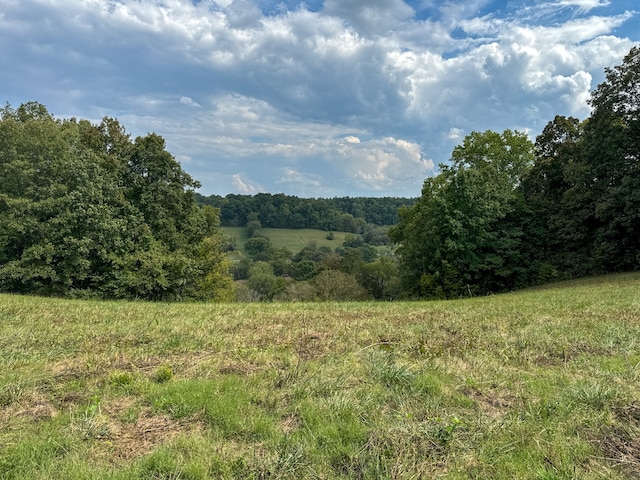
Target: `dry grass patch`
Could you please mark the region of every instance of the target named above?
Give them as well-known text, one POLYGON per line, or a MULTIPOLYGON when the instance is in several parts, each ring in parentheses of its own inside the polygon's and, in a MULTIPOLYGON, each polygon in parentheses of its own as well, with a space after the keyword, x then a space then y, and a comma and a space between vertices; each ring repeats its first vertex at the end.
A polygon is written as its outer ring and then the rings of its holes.
POLYGON ((640 478, 640 403, 634 402, 631 404, 614 410, 614 414, 618 424, 610 430, 607 434, 597 439, 596 442, 607 460, 627 473, 634 478, 640 478))
POLYGON ((134 422, 123 422, 117 419, 109 419, 109 449, 112 453, 111 457, 114 462, 128 461, 148 454, 158 447, 181 435, 190 435, 196 433, 201 433, 203 429, 197 419, 184 419, 176 420, 161 414, 152 414, 148 409, 144 409, 134 422))

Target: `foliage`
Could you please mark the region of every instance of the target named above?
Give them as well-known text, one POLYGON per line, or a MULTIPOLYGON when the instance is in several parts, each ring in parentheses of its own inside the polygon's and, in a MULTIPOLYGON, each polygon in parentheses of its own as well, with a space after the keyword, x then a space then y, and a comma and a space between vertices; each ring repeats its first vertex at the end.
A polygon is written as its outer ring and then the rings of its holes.
POLYGON ((285 228, 298 229, 307 228, 356 233, 360 233, 370 225, 375 226, 388 226, 398 222, 397 211, 399 207, 413 204, 416 199, 387 197, 378 198, 360 197, 353 198, 347 197, 327 199, 307 199, 281 194, 260 193, 254 196, 230 194, 224 197, 214 195, 208 196, 197 195, 198 202, 219 208, 221 212, 221 222, 223 226, 245 226, 251 221, 259 221, 263 228, 285 228))
POLYGON ((392 300, 397 298, 402 295, 397 264, 394 259, 388 257, 384 257, 377 260, 363 265, 357 275, 359 283, 376 299, 392 300))
POLYGON ((509 225, 505 220, 513 211, 518 193, 516 189, 522 176, 534 161, 533 145, 523 133, 507 130, 500 134, 489 131, 483 133, 475 132, 466 137, 463 144, 454 149, 450 165, 441 165, 441 172, 438 176, 425 180, 421 197, 414 206, 401 210, 399 224, 390 230, 390 236, 399 246, 398 250, 401 260, 401 271, 406 289, 415 295, 453 297, 471 293, 484 293, 508 288, 514 284, 519 266, 517 256, 521 232, 516 225, 509 225))
POLYGON ((244 248, 247 254, 254 259, 264 260, 268 258, 269 251, 271 247, 271 243, 269 239, 265 237, 260 236, 258 237, 252 237, 244 244, 244 248))
POLYGON ((528 220, 528 234, 532 263, 556 270, 559 276, 570 277, 637 269, 640 265, 640 165, 639 161, 640 153, 640 96, 637 89, 640 84, 640 47, 634 47, 619 66, 605 69, 606 79, 594 91, 590 102, 593 108, 591 116, 582 124, 577 119, 558 117, 549 123, 537 141, 538 156, 535 167, 523 183, 522 189, 530 209, 528 220))
POLYGON ((563 198, 576 182, 573 178, 580 168, 580 141, 584 125, 576 118, 556 116, 536 139, 536 160, 534 166, 525 176, 520 187, 527 207, 522 216, 525 230, 525 254, 533 267, 530 273, 530 283, 543 283, 550 280, 549 273, 555 270, 558 276, 558 270, 564 271, 579 263, 586 265, 588 254, 583 243, 585 232, 579 224, 568 226, 569 215, 563 202, 563 198))
POLYGON ((606 80, 596 88, 591 99, 593 111, 585 127, 584 138, 584 154, 585 168, 581 179, 587 184, 594 204, 591 212, 594 224, 591 253, 600 264, 603 271, 622 271, 639 267, 640 261, 640 47, 634 47, 625 58, 621 65, 606 69, 606 80))
POLYGON ((188 175, 165 149, 164 139, 154 133, 131 140, 116 120, 106 117, 99 126, 84 120, 55 120, 40 103, 30 102, 13 110, 9 105, 3 109, 0 121, 0 290, 23 293, 114 298, 141 298, 161 300, 228 298, 232 284, 226 280, 228 265, 222 256, 220 236, 217 232, 218 212, 210 207, 202 208, 196 204, 193 191, 199 184, 188 175))
POLYGON ((416 296, 445 298, 509 290, 560 279, 640 269, 640 93, 640 47, 634 47, 619 66, 606 69, 606 80, 594 90, 591 98, 592 114, 584 123, 575 118, 556 116, 536 139, 535 150, 523 134, 506 131, 501 135, 494 132, 472 133, 453 151, 451 165, 442 165, 440 174, 425 181, 421 197, 414 206, 400 209, 400 223, 391 229, 390 236, 399 245, 400 269, 407 292, 416 296))
POLYGON ((366 290, 362 287, 354 276, 335 270, 324 270, 313 278, 313 284, 315 288, 316 295, 315 299, 322 301, 354 301, 367 299, 368 296, 366 290))

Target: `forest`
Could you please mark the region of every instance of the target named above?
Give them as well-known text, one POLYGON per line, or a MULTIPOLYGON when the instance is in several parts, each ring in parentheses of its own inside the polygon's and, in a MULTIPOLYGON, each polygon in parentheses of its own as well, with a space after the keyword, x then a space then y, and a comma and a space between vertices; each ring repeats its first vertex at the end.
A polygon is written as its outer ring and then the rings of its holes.
POLYGON ((451 298, 504 292, 558 280, 639 269, 640 258, 640 48, 634 47, 619 65, 605 70, 605 80, 594 89, 589 103, 593 110, 587 119, 555 116, 533 142, 526 133, 511 130, 471 132, 455 150, 436 176, 425 179, 420 198, 360 198, 302 199, 282 194, 199 196, 199 182, 186 173, 165 147, 164 138, 154 133, 132 139, 116 119, 106 117, 97 126, 86 120, 54 118, 40 102, 0 109, 0 292, 76 297, 117 298, 174 301, 329 300, 451 298), (313 228, 351 233, 342 244, 330 249, 311 244, 298 253, 274 246, 261 230, 265 228, 313 228), (241 257, 235 244, 220 231, 220 226, 246 227, 248 239, 241 257))
POLYGON ((413 205, 417 199, 392 197, 339 197, 327 199, 323 198, 303 198, 282 194, 259 193, 255 195, 240 195, 230 194, 224 197, 213 195, 206 197, 196 194, 196 198, 199 203, 215 207, 220 210, 221 226, 243 226, 248 224, 250 214, 257 214, 264 228, 286 228, 295 229, 308 228, 359 233, 368 224, 380 226, 389 226, 398 223, 398 211, 400 207, 413 205))

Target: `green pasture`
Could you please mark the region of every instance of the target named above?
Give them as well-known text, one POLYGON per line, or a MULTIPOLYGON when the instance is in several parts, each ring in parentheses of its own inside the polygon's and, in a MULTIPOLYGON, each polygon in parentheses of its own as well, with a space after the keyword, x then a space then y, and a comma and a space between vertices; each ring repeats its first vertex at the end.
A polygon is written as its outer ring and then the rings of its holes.
POLYGON ((186 304, 87 301, 0 295, 0 479, 498 479, 631 479, 640 476, 640 274, 634 273, 560 284, 509 294, 445 302, 186 304))
MULTIPOLYGON (((330 232, 322 230, 312 229, 291 229, 269 228, 264 228, 260 231, 262 236, 268 237, 274 248, 286 248, 295 254, 310 244, 314 244, 318 247, 328 247, 333 250, 337 247, 341 247, 347 236, 352 234, 341 232, 331 232, 334 238, 330 241, 327 237, 330 232)), ((221 231, 231 237, 235 238, 237 249, 244 253, 244 244, 248 239, 245 227, 221 227, 221 231)))

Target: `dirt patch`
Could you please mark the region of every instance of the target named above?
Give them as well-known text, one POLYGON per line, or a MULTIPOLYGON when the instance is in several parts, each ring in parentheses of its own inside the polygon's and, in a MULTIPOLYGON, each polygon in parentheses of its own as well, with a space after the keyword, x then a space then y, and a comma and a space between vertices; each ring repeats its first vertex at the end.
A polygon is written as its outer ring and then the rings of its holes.
POLYGON ((616 427, 603 437, 596 440, 596 442, 606 458, 610 463, 619 468, 634 478, 640 478, 640 402, 635 402, 627 406, 619 408, 614 411, 615 416, 618 421, 616 427))
POLYGON ((159 446, 182 434, 189 434, 201 431, 201 426, 197 419, 191 418, 176 420, 168 416, 154 414, 146 407, 141 409, 134 421, 123 421, 122 417, 128 410, 134 406, 134 398, 122 398, 118 403, 112 404, 101 411, 107 417, 108 433, 108 440, 111 452, 111 458, 112 462, 127 461, 148 454, 159 446))
POLYGON ((85 362, 84 366, 77 358, 73 360, 66 360, 54 363, 49 366, 49 371, 54 382, 58 383, 65 382, 88 377, 89 373, 85 362))
POLYGON ((28 398, 24 398, 19 401, 0 409, 0 427, 3 425, 8 425, 9 421, 16 418, 23 418, 30 421, 34 421, 49 420, 57 416, 59 412, 53 405, 44 398, 38 395, 34 395, 28 398))
POLYGON ((26 417, 33 421, 46 420, 52 419, 58 415, 58 410, 45 400, 42 400, 35 403, 19 409, 15 412, 14 416, 21 416, 26 417))
POLYGON ((168 441, 182 433, 194 430, 187 424, 176 421, 164 415, 154 415, 144 414, 137 419, 134 423, 124 424, 110 424, 110 440, 113 446, 114 453, 113 458, 116 459, 129 460, 149 453, 156 447, 168 441))
POLYGON ((461 388, 460 392, 471 398, 475 401, 481 413, 492 418, 497 418, 503 416, 512 406, 515 401, 507 396, 498 395, 498 393, 491 391, 483 391, 475 387, 470 387, 466 386, 461 388))
POLYGON ((290 434, 298 428, 299 424, 299 420, 296 414, 291 414, 283 418, 280 423, 280 428, 282 432, 286 435, 290 434))
POLYGON ((561 347, 551 347, 546 351, 534 358, 534 364, 541 366, 555 366, 564 365, 582 355, 597 356, 610 356, 614 353, 612 349, 584 342, 577 343, 561 347))
POLYGON ((259 370, 258 366, 250 362, 235 362, 231 360, 224 360, 218 368, 218 373, 225 375, 232 375, 247 376, 251 375, 255 373, 259 370))
POLYGON ((317 331, 319 332, 309 332, 301 336, 298 340, 296 346, 296 352, 300 359, 305 360, 309 360, 326 355, 330 350, 330 344, 328 340, 332 337, 331 333, 317 331))

